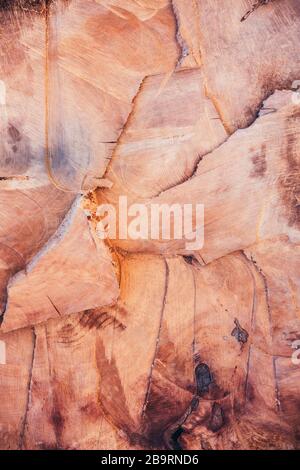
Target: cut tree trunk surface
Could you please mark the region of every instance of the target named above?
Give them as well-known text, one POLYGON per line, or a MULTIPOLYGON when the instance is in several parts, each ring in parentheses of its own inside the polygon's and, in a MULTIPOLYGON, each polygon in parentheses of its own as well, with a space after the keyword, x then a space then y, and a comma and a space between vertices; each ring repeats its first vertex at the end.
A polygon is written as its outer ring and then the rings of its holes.
POLYGON ((300 5, 298 0, 28 0, 0 1, 0 136, 0 347, 0 449, 181 449, 185 450, 230 449, 300 449, 300 365, 296 348, 300 346, 300 177, 300 98, 296 90, 300 79, 300 5), (116 236, 103 240, 99 235, 99 205, 110 204, 118 214, 120 197, 126 197, 128 202, 150 209, 155 204, 204 204, 204 247, 187 250, 187 237, 172 240, 116 236))

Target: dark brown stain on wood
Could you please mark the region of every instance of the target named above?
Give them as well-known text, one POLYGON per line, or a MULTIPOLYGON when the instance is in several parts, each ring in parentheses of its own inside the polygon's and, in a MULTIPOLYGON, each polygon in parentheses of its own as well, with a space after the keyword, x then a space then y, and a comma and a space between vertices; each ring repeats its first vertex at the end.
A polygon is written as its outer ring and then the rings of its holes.
POLYGON ((199 404, 200 402, 198 397, 197 396, 193 397, 193 398, 191 402, 191 412, 193 412, 197 410, 199 406, 199 404))
POLYGON ((96 345, 96 361, 99 374, 99 386, 98 397, 99 405, 106 419, 114 424, 117 428, 122 430, 127 436, 129 442, 136 445, 142 437, 139 433, 136 425, 132 419, 129 411, 126 398, 116 362, 114 357, 107 359, 105 347, 99 334, 96 345))
POLYGON ((87 310, 81 317, 79 322, 81 326, 90 329, 88 330, 94 329, 99 330, 107 327, 112 326, 116 329, 123 330, 126 328, 124 324, 111 314, 105 311, 100 311, 102 312, 91 310, 87 310))
POLYGON ((213 450, 211 445, 208 440, 205 439, 201 437, 200 440, 201 449, 204 450, 213 450))
POLYGON ((19 142, 22 138, 21 134, 17 128, 13 125, 11 123, 8 127, 8 133, 13 143, 19 142))
POLYGON ((212 407, 212 409, 208 425, 207 424, 208 429, 215 433, 217 432, 223 427, 224 423, 224 413, 222 408, 220 404, 216 403, 214 403, 212 407))
POLYGON ((25 13, 25 14, 30 13, 44 13, 46 8, 52 3, 58 2, 65 3, 69 3, 71 0, 0 0, 0 10, 7 11, 16 11, 14 12, 21 11, 25 13))
POLYGON ((32 147, 30 138, 24 134, 21 123, 9 123, 2 135, 2 138, 4 143, 2 163, 2 171, 6 173, 2 176, 10 177, 13 179, 17 179, 24 176, 25 173, 29 172, 30 167, 35 163, 33 162, 41 161, 44 150, 41 146, 34 154, 32 147))
MULTIPOLYGON (((178 421, 184 412, 185 409, 181 402, 171 395, 171 391, 168 392, 165 387, 161 387, 161 386, 156 378, 152 382, 151 392, 149 396, 149 400, 144 415, 142 429, 143 427, 142 433, 147 439, 151 447, 162 449, 166 447, 164 436, 165 432, 173 423, 178 421)), ((173 447, 172 438, 170 440, 170 448, 173 447)))
POLYGON ((64 419, 59 408, 55 407, 54 407, 51 414, 51 422, 54 428, 57 439, 60 440, 64 427, 65 420, 64 419))
MULTIPOLYGON (((183 255, 183 260, 184 260, 186 264, 190 265, 196 268, 202 267, 201 263, 199 261, 195 256, 191 255, 183 255)), ((205 264, 204 260, 202 258, 203 264, 205 264)))
POLYGON ((44 11, 47 5, 51 3, 51 0, 0 0, 0 10, 7 11, 15 11, 13 12, 21 11, 25 13, 40 13, 44 11))
POLYGON ((267 170, 266 151, 266 145, 262 144, 260 152, 255 154, 252 158, 253 168, 250 174, 250 177, 255 178, 261 178, 265 176, 267 170))
POLYGON ((243 328, 241 326, 237 318, 234 320, 235 326, 231 333, 231 336, 235 337, 238 342, 243 344, 247 342, 248 340, 249 335, 247 331, 243 328))
POLYGON ((255 398, 255 391, 253 386, 252 383, 248 382, 247 384, 246 397, 248 401, 253 402, 255 398))
POLYGON ((288 221, 288 225, 300 228, 300 173, 299 169, 300 165, 299 150, 299 145, 297 145, 297 131, 299 134, 300 126, 300 114, 299 110, 295 110, 287 119, 286 124, 286 143, 283 148, 282 155, 287 171, 283 172, 283 176, 279 176, 278 181, 280 195, 284 210, 288 221))
POLYGON ((184 255, 183 258, 186 263, 190 265, 193 265, 195 260, 194 256, 192 256, 184 255))
POLYGON ((179 441, 180 436, 184 433, 184 430, 180 425, 172 435, 171 438, 171 446, 173 450, 182 450, 182 448, 179 441))
POLYGON ((209 387, 213 382, 212 374, 211 373, 209 368, 207 364, 201 363, 196 367, 195 371, 196 385, 197 389, 197 393, 198 397, 203 395, 209 391, 209 387))
POLYGON ((103 416, 101 409, 100 404, 93 400, 88 403, 87 404, 80 407, 80 411, 88 418, 90 422, 97 422, 100 417, 103 416))
POLYGON ((38 449, 42 451, 48 451, 46 450, 53 451, 61 450, 65 450, 67 449, 62 449, 58 446, 56 444, 52 444, 43 442, 38 444, 38 449))

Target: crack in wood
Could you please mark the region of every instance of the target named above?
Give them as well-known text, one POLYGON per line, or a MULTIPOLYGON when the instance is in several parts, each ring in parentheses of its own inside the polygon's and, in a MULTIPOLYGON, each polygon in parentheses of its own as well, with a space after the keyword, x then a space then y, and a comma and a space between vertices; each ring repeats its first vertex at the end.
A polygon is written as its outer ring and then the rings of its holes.
MULTIPOLYGON (((210 151, 203 155, 199 155, 194 164, 192 170, 189 175, 185 176, 178 182, 167 187, 152 197, 159 197, 164 195, 168 191, 185 183, 195 177, 196 174, 203 160, 208 157, 228 143, 228 141, 236 135, 239 131, 251 128, 255 124, 257 120, 261 118, 259 113, 263 106, 266 99, 265 97, 259 106, 255 116, 248 126, 241 128, 237 128, 234 132, 229 134, 229 132, 225 129, 228 134, 227 138, 223 140, 223 141, 210 151)), ((206 92, 208 99, 210 99, 214 105, 215 108, 219 114, 215 104, 212 100, 210 96, 206 92)), ((273 91, 269 96, 275 92, 273 91)), ((224 125, 223 121, 221 118, 223 125, 224 125)))
POLYGON ((0 177, 0 181, 28 181, 30 177, 28 176, 17 175, 14 175, 10 176, 4 176, 0 177))
POLYGON ((245 252, 245 255, 249 261, 251 261, 258 274, 259 274, 263 282, 267 307, 268 316, 269 320, 270 333, 272 342, 272 360, 273 372, 275 388, 275 406, 278 413, 282 411, 281 407, 280 394, 277 374, 276 367, 276 355, 273 354, 273 339, 274 331, 272 315, 272 310, 270 304, 269 290, 268 285, 267 278, 261 267, 260 267, 255 259, 253 254, 250 255, 250 260, 245 252))
POLYGON ((123 126, 120 130, 120 132, 119 136, 116 141, 116 143, 105 172, 102 178, 107 180, 108 176, 108 173, 110 169, 111 165, 112 162, 119 145, 122 138, 126 132, 130 123, 131 119, 134 114, 136 105, 136 103, 146 81, 148 77, 148 75, 146 75, 140 82, 136 93, 131 102, 131 109, 123 126))
POLYGON ((63 447, 61 444, 61 438, 63 429, 64 421, 60 408, 57 395, 55 388, 54 375, 54 371, 52 363, 50 357, 50 345, 47 324, 44 325, 45 336, 47 351, 48 370, 49 384, 49 392, 51 397, 52 405, 52 410, 50 420, 51 424, 52 424, 56 442, 56 449, 62 449, 63 447))
POLYGON ((47 294, 47 297, 53 307, 58 314, 60 318, 62 316, 61 312, 59 310, 49 296, 47 294))
POLYGON ((147 407, 150 395, 152 382, 152 377, 156 359, 158 353, 161 330, 162 328, 163 318, 166 302, 168 290, 169 280, 169 267, 166 259, 164 257, 165 269, 165 284, 161 311, 158 330, 155 346, 155 349, 153 359, 151 365, 145 397, 144 404, 143 404, 141 416, 144 417, 147 407))
POLYGON ((241 19, 240 21, 243 22, 255 11, 262 6, 267 4, 274 0, 256 0, 256 1, 252 6, 241 19))
MULTIPOLYGON (((189 175, 182 177, 180 181, 175 183, 168 186, 158 193, 151 197, 153 198, 157 198, 165 195, 168 191, 178 187, 195 177, 203 159, 211 156, 215 152, 220 149, 225 145, 240 131, 244 131, 245 129, 249 129, 261 118, 260 113, 263 108, 265 101, 277 91, 280 91, 286 89, 285 86, 281 89, 277 87, 275 89, 266 93, 266 94, 261 102, 258 106, 254 116, 251 120, 247 126, 238 128, 233 132, 230 133, 227 138, 218 145, 213 149, 205 154, 198 157, 193 166, 193 168, 189 175)), ((207 95, 208 99, 213 99, 208 95, 207 95)), ((213 103, 216 109, 217 109, 214 102, 213 103)), ((273 111, 277 112, 278 110, 273 111)))
POLYGON ((173 0, 171 0, 171 4, 174 16, 176 28, 176 41, 180 49, 180 55, 177 62, 175 69, 176 71, 181 66, 183 61, 186 57, 190 55, 189 45, 187 43, 182 36, 180 30, 180 15, 177 7, 173 0))
POLYGON ((23 275, 27 275, 36 265, 41 258, 49 252, 54 246, 58 244, 65 234, 69 229, 75 216, 76 211, 81 200, 79 195, 74 201, 64 218, 55 232, 47 241, 42 247, 34 256, 29 263, 15 273, 10 279, 7 285, 7 300, 4 307, 3 311, 0 315, 0 320, 2 317, 2 323, 3 323, 5 315, 8 309, 9 303, 9 291, 13 284, 17 281, 19 277, 23 275))
POLYGON ((168 450, 182 450, 180 443, 178 441, 180 437, 185 431, 183 426, 191 415, 193 413, 198 409, 199 403, 199 397, 195 396, 194 395, 188 407, 184 413, 176 422, 172 424, 164 431, 163 438, 165 445, 168 450))
POLYGON ((257 298, 256 281, 252 271, 249 266, 251 262, 246 255, 244 251, 241 251, 242 258, 241 259, 251 277, 253 285, 252 305, 251 312, 251 325, 250 329, 251 337, 251 343, 249 347, 248 353, 245 382, 244 390, 245 404, 247 400, 248 386, 249 378, 250 366, 252 347, 252 336, 254 332, 255 324, 256 308, 257 302, 257 298))
POLYGON ((31 402, 32 380, 34 364, 36 348, 36 340, 37 342, 36 334, 34 326, 32 329, 33 337, 33 345, 31 362, 29 372, 29 377, 27 389, 27 394, 25 411, 20 430, 19 437, 18 450, 22 450, 24 446, 24 439, 26 430, 27 420, 28 413, 31 402))

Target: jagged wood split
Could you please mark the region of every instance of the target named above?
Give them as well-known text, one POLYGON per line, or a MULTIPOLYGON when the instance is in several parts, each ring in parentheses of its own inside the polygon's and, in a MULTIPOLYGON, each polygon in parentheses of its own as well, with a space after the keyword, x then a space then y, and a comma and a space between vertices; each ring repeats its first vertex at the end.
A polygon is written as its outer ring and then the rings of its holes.
POLYGON ((299 231, 300 183, 299 173, 300 131, 299 97, 292 86, 300 77, 299 53, 300 9, 298 0, 259 1, 227 0, 52 0, 0 2, 1 39, 0 112, 0 305, 1 319, 0 340, 5 346, 5 358, 0 358, 0 449, 299 449, 300 366, 292 358, 295 342, 300 339, 299 231), (201 250, 186 250, 186 240, 100 240, 97 235, 97 208, 103 201, 118 208, 119 196, 127 196, 129 203, 158 204, 205 204, 205 243, 201 250))

